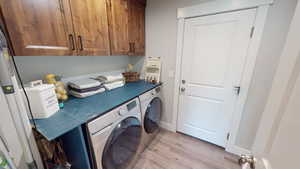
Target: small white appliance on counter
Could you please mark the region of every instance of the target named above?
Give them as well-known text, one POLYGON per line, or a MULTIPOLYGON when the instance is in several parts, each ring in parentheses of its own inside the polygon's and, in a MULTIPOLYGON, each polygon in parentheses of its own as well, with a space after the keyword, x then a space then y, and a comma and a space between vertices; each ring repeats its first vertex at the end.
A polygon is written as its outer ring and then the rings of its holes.
POLYGON ((45 84, 40 80, 38 81, 31 82, 29 87, 25 87, 26 92, 30 101, 30 104, 34 118, 39 119, 43 118, 47 118, 58 112, 59 108, 58 100, 55 91, 55 86, 52 84, 45 84))

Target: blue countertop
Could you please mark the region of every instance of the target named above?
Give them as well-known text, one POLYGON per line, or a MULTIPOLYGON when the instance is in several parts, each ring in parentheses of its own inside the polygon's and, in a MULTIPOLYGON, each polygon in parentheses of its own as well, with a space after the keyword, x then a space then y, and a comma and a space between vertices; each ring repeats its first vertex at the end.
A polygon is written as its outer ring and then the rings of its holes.
POLYGON ((85 123, 94 118, 102 115, 116 107, 128 101, 133 99, 142 94, 160 85, 161 84, 151 84, 144 81, 138 81, 140 82, 128 83, 124 85, 126 86, 92 96, 82 99, 72 97, 65 103, 65 107, 58 112, 52 116, 46 119, 37 119, 35 120, 37 131, 50 141, 55 139, 59 137, 77 127, 85 123))

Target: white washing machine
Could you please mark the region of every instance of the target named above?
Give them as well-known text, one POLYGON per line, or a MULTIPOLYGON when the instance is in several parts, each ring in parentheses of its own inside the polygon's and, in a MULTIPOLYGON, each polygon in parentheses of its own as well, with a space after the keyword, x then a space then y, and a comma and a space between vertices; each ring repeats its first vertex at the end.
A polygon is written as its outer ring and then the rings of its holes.
POLYGON ((140 107, 140 103, 138 98, 137 98, 109 112, 95 120, 87 124, 88 134, 89 137, 91 154, 93 158, 92 165, 94 169, 130 169, 134 164, 137 158, 140 149, 140 145, 142 137, 142 125, 140 107))
POLYGON ((142 118, 143 124, 143 131, 142 136, 141 151, 144 151, 146 147, 150 144, 157 134, 158 134, 160 127, 159 127, 162 115, 162 102, 160 94, 161 92, 161 87, 159 86, 147 92, 140 96, 139 97, 141 105, 142 118))

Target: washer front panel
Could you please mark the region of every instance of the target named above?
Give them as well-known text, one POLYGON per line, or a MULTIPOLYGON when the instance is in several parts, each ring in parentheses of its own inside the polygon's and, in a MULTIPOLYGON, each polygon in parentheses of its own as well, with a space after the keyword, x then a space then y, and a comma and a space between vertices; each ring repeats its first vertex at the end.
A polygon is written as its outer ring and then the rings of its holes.
POLYGON ((119 122, 121 123, 117 124, 115 128, 110 135, 107 141, 103 152, 102 159, 96 159, 98 160, 102 160, 102 168, 105 169, 124 169, 128 167, 135 156, 138 150, 140 144, 142 132, 142 125, 137 117, 129 117, 119 122))

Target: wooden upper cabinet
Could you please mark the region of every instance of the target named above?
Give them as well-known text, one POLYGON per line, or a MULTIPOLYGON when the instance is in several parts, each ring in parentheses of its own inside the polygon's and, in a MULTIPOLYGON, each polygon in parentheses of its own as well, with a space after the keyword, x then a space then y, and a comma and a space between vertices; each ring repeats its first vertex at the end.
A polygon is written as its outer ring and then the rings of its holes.
POLYGON ((145 51, 145 0, 0 0, 2 10, 6 26, 9 33, 14 51, 16 55, 50 55, 54 56, 69 55, 92 55, 96 56, 107 55, 144 55, 145 51))
POLYGON ((128 0, 107 0, 107 2, 109 9, 108 15, 109 21, 109 27, 111 50, 111 54, 114 55, 128 55, 129 51, 129 45, 128 40, 129 42, 128 31, 128 19, 129 15, 128 10, 128 0))
POLYGON ((105 55, 107 56, 110 55, 110 46, 109 39, 108 26, 107 9, 106 0, 71 0, 70 3, 72 14, 73 23, 74 27, 77 45, 76 44, 80 56, 81 55, 94 55, 98 56, 105 55))
POLYGON ((6 24, 7 26, 15 54, 23 56, 26 55, 74 55, 74 49, 71 35, 73 34, 73 30, 70 16, 70 11, 64 0, 1 0, 1 6, 6 24))
POLYGON ((108 14, 109 18, 110 37, 111 43, 111 55, 132 55, 145 56, 145 12, 146 0, 108 0, 109 12, 108 14))
POLYGON ((146 1, 144 0, 128 0, 129 2, 129 35, 130 51, 129 55, 140 56, 144 56, 145 54, 145 11, 146 1))

